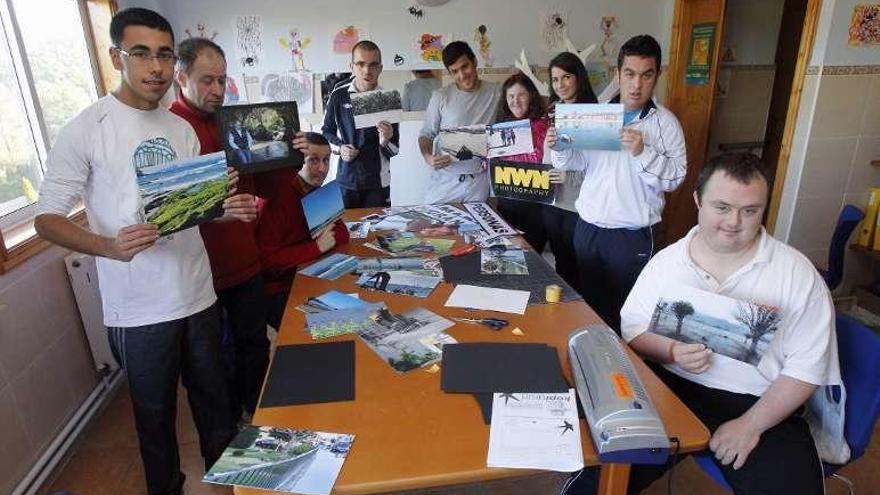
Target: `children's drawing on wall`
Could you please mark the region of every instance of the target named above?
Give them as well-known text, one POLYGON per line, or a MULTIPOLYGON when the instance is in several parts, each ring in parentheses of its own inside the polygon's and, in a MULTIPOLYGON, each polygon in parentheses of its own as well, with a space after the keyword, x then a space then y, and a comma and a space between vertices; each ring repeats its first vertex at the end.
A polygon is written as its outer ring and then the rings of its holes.
POLYGON ((849 30, 849 44, 855 46, 880 45, 880 4, 860 4, 853 7, 853 14, 849 30))
POLYGON ((205 25, 201 23, 197 23, 195 29, 186 28, 184 31, 188 38, 203 38, 208 39, 213 41, 217 35, 217 31, 211 31, 207 29, 205 25))
POLYGON ((295 28, 290 30, 288 38, 280 38, 279 42, 282 47, 290 51, 291 57, 292 69, 295 71, 302 71, 306 70, 304 60, 303 51, 310 43, 311 39, 307 37, 303 37, 297 28, 295 28))
POLYGON ((542 96, 549 96, 549 86, 547 82, 543 81, 534 74, 529 63, 524 49, 522 49, 518 58, 514 60, 514 66, 518 69, 525 75, 531 79, 542 96))
POLYGON ((484 65, 486 67, 491 67, 493 62, 490 49, 491 45, 488 35, 488 29, 485 24, 480 24, 475 31, 474 43, 479 47, 479 51, 484 65))
POLYGON ((340 26, 332 26, 331 31, 332 49, 333 53, 343 55, 349 55, 355 44, 362 40, 370 38, 364 24, 351 23, 340 26))
POLYGON ((615 16, 606 16, 601 19, 600 27, 603 33, 604 38, 600 47, 601 51, 601 55, 603 58, 616 56, 617 52, 614 41, 614 28, 618 25, 615 16))
POLYGON ((255 15, 237 16, 235 25, 236 39, 236 46, 240 63, 242 67, 254 68, 259 66, 262 53, 262 21, 261 16, 255 15))
POLYGON ((562 49, 563 45, 563 41, 567 33, 567 17, 561 12, 555 11, 548 14, 543 18, 541 26, 541 35, 545 50, 550 51, 558 51, 562 49))
POLYGON ((442 51, 445 45, 444 40, 444 34, 421 33, 418 41, 422 60, 426 62, 442 62, 442 51))
POLYGON ((260 84, 261 102, 273 102, 296 101, 299 113, 310 113, 314 111, 313 92, 313 73, 304 71, 291 71, 282 73, 268 73, 263 76, 260 84))
POLYGON ((248 102, 239 89, 238 81, 236 77, 231 75, 227 75, 224 100, 224 104, 231 105, 244 103, 248 102))

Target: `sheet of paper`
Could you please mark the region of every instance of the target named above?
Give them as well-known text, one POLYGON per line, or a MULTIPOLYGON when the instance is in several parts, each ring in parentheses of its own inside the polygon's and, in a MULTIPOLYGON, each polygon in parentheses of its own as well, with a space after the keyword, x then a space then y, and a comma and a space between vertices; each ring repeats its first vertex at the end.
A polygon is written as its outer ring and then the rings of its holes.
POLYGON ((491 288, 468 285, 458 285, 444 304, 448 307, 460 307, 496 311, 519 314, 524 314, 529 300, 530 292, 526 291, 491 288))
POLYGON ((564 472, 572 472, 583 468, 583 453, 574 390, 570 388, 567 393, 494 393, 487 462, 488 467, 543 469, 564 472))

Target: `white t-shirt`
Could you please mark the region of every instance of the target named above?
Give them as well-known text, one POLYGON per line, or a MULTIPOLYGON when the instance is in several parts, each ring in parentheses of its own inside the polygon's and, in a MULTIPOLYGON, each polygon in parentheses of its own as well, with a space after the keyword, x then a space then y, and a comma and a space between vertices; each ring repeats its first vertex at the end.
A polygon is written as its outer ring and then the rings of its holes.
POLYGON ((757 251, 753 259, 720 284, 709 274, 697 266, 690 257, 688 247, 699 227, 694 227, 685 237, 655 255, 640 274, 621 311, 621 328, 624 339, 628 342, 649 329, 657 302, 683 286, 748 302, 777 308, 783 316, 770 342, 762 344, 765 349, 757 365, 729 357, 717 352, 712 355, 710 368, 702 374, 693 374, 674 364, 664 364, 669 371, 701 385, 731 392, 761 396, 780 374, 819 386, 841 384, 837 352, 833 304, 826 285, 809 260, 794 249, 776 240, 762 230, 757 251))
MULTIPOLYGON (((84 200, 91 231, 114 238, 121 227, 144 222, 143 209, 135 172, 140 168, 199 155, 199 141, 188 122, 164 108, 148 111, 139 110, 124 104, 109 94, 84 110, 64 127, 49 154, 46 173, 40 192, 36 214, 69 214, 80 196, 84 200)), ((179 319, 204 310, 216 301, 207 255, 198 228, 191 228, 162 238, 153 246, 137 254, 129 263, 98 257, 97 265, 105 325, 115 327, 134 327, 179 319)))

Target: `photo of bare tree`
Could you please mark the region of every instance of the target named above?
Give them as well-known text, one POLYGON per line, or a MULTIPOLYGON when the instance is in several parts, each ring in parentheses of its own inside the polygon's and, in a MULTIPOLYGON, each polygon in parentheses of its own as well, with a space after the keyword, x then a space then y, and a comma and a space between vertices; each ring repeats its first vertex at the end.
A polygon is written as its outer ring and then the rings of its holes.
POLYGON ((656 303, 649 327, 649 331, 686 343, 702 343, 715 352, 737 360, 757 365, 765 353, 781 324, 783 315, 777 308, 767 305, 744 301, 709 292, 692 289, 665 295, 656 303))

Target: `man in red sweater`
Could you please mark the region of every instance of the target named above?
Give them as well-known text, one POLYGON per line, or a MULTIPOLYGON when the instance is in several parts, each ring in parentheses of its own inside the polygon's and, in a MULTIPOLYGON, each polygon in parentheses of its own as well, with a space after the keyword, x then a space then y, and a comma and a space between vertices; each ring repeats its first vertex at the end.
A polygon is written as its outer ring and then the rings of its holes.
POLYGON ((258 201, 257 239, 263 270, 269 324, 278 329, 284 312, 290 288, 298 266, 318 257, 338 244, 346 243, 349 239, 348 231, 341 220, 327 226, 313 239, 310 235, 301 202, 303 197, 323 184, 329 170, 330 148, 327 139, 316 133, 298 133, 293 142, 293 146, 305 155, 304 164, 299 171, 289 168, 280 169, 257 176, 257 186, 261 197, 258 201))
MULTIPOLYGON (((229 374, 233 413, 237 419, 244 411, 247 420, 254 412, 268 364, 270 344, 266 334, 266 312, 259 254, 255 238, 255 224, 240 222, 210 222, 201 225, 200 230, 208 254, 219 305, 222 311, 226 337, 231 337, 234 357, 229 374)), ((170 110, 189 122, 197 134, 203 154, 223 150, 215 112, 223 105, 226 82, 226 61, 222 49, 212 41, 202 38, 190 38, 179 43, 177 48, 178 60, 174 77, 179 90, 170 110)), ((253 179, 249 176, 239 176, 238 191, 254 192, 253 179)))

